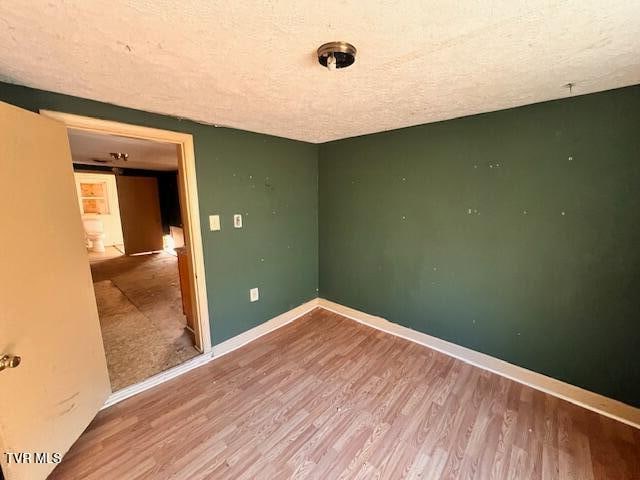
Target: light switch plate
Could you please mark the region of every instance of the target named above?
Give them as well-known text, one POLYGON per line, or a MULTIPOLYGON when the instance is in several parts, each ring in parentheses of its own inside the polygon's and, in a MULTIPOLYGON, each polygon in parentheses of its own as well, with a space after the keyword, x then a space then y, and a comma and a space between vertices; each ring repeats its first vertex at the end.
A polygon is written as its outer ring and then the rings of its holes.
POLYGON ((234 214, 233 219, 235 229, 236 228, 242 228, 242 215, 240 214, 234 214))
POLYGON ((210 215, 209 218, 210 231, 219 231, 221 230, 220 225, 220 219, 219 215, 210 215))
POLYGON ((253 302, 258 301, 259 299, 259 289, 257 288, 253 288, 249 290, 250 297, 250 301, 253 302))

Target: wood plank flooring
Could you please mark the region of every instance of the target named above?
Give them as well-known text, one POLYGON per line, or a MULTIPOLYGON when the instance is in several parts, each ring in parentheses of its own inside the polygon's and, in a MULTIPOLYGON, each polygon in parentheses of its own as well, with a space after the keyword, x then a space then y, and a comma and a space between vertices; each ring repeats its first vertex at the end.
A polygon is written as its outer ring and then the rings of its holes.
POLYGON ((238 350, 160 386, 102 411, 52 474, 52 479, 268 479, 301 478, 330 479, 411 478, 434 479, 640 479, 640 431, 628 426, 416 344, 367 327, 318 308, 302 318, 238 350))

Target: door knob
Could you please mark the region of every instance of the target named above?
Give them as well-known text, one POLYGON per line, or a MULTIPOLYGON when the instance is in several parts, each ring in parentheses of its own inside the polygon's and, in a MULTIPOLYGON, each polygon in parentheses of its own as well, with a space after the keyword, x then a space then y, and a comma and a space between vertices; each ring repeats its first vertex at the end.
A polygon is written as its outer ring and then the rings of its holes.
POLYGON ((0 359, 0 371, 1 371, 7 368, 15 368, 20 364, 21 360, 20 356, 4 354, 0 359))

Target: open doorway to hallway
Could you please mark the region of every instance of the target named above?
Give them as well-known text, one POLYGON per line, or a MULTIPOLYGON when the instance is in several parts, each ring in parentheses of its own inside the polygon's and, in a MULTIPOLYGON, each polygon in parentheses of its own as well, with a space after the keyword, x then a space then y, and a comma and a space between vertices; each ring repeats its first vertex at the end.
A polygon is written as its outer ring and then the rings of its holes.
POLYGON ((120 390, 180 364, 200 354, 195 345, 194 318, 191 306, 191 288, 179 191, 179 157, 175 144, 68 128, 79 205, 81 212, 112 391, 120 390))

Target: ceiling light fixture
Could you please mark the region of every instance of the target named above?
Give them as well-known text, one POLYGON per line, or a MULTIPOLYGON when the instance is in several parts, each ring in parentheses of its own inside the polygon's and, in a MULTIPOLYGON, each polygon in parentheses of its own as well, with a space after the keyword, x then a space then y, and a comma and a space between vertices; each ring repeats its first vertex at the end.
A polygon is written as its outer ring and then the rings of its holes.
POLYGON ((346 42, 330 42, 319 47, 317 51, 318 59, 319 63, 330 70, 333 70, 347 67, 351 65, 355 62, 356 48, 352 45, 346 42))
POLYGON ((126 162, 128 159, 129 154, 121 152, 110 152, 110 156, 115 160, 123 160, 126 162))

